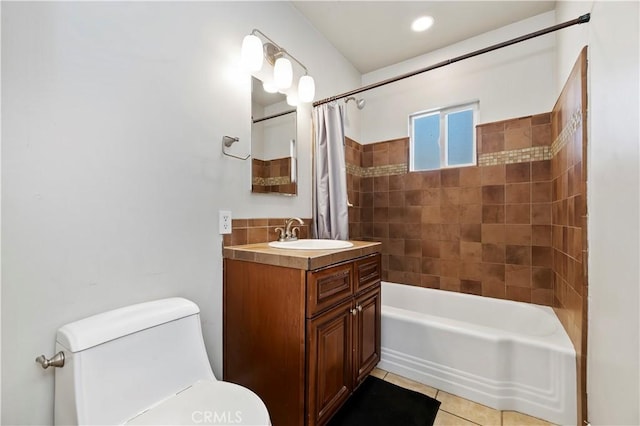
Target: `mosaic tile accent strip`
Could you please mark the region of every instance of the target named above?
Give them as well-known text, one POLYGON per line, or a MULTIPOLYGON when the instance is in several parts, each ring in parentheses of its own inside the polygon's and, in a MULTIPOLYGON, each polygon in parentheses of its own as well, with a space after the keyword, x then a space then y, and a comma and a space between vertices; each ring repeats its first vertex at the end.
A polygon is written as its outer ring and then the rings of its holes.
POLYGON ((284 185, 291 183, 290 176, 280 176, 278 177, 266 177, 268 178, 260 177, 253 177, 252 182, 253 185, 263 186, 284 185))
POLYGON ((535 161, 548 160, 552 158, 550 146, 536 146, 538 147, 533 147, 514 150, 496 152, 485 154, 481 154, 478 158, 478 166, 488 166, 519 163, 535 161))
POLYGON ((566 125, 562 130, 558 136, 553 142, 551 146, 551 157, 555 156, 567 143, 568 141, 572 139, 581 123, 582 123, 582 113, 581 109, 577 109, 572 115, 569 121, 566 125))
POLYGON ((379 166, 367 167, 362 167, 351 164, 347 164, 347 173, 355 176, 364 177, 372 177, 385 176, 405 174, 408 172, 407 164, 401 163, 399 164, 395 164, 379 166))

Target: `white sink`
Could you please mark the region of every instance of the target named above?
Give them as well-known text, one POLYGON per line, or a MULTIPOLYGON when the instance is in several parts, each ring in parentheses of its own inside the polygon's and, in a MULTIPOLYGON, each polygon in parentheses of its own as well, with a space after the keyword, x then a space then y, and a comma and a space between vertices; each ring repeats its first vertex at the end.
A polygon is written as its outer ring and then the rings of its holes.
POLYGON ((353 243, 341 240, 321 239, 300 239, 293 241, 275 241, 267 243, 271 247, 283 249, 304 250, 320 250, 339 249, 352 247, 353 243))

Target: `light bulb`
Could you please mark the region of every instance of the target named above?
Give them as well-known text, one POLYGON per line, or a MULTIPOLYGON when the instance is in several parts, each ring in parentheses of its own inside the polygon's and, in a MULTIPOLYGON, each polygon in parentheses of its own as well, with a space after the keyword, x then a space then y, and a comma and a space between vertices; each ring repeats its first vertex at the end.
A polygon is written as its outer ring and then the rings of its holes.
POLYGON ((256 35, 246 35, 243 40, 241 54, 241 61, 244 68, 252 72, 260 70, 263 62, 263 52, 262 41, 256 35))
POLYGON ((412 30, 416 32, 420 32, 424 31, 428 29, 432 26, 434 22, 434 18, 430 16, 424 16, 414 20, 411 26, 412 30))
POLYGON ((309 102, 313 101, 315 94, 315 85, 314 81, 312 77, 308 75, 305 75, 300 78, 298 85, 298 90, 299 98, 301 102, 309 102))
POLYGON ((292 64, 288 59, 281 57, 276 60, 274 68, 274 79, 276 86, 280 89, 286 89, 291 86, 293 73, 292 68, 292 64))
POLYGON ((298 97, 294 94, 289 94, 286 96, 286 100, 287 104, 294 107, 298 105, 298 97))
POLYGON ((266 81, 264 82, 263 83, 263 90, 268 93, 276 93, 278 92, 278 88, 271 82, 266 81))

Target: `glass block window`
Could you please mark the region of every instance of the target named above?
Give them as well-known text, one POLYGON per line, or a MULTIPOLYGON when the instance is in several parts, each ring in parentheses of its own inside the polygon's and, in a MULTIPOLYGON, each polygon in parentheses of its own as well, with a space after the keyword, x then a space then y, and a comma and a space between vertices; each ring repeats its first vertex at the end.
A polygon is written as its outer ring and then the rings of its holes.
POLYGON ((416 171, 433 170, 451 167, 471 166, 476 164, 476 149, 475 128, 478 111, 478 102, 468 104, 416 113, 409 116, 410 136, 410 171, 416 171))

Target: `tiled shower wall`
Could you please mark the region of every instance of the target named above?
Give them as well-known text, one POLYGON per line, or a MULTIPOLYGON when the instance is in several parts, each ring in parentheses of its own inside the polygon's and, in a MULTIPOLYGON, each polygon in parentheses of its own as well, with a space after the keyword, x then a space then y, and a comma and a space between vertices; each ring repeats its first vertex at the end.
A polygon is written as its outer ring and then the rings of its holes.
POLYGON ((586 143, 587 93, 586 89, 587 51, 585 47, 576 63, 552 112, 552 134, 554 141, 552 147, 553 158, 551 162, 552 184, 552 237, 555 310, 574 345, 577 355, 578 391, 579 415, 586 420, 586 360, 587 326, 587 221, 586 198, 586 143))
POLYGON ((477 126, 478 166, 423 172, 408 172, 408 138, 360 146, 354 141, 347 141, 348 187, 354 207, 350 209, 350 228, 352 237, 383 242, 383 278, 388 281, 548 305, 553 303, 551 228, 551 121, 549 113, 477 126))

